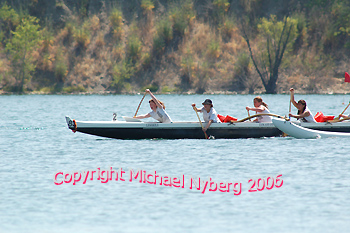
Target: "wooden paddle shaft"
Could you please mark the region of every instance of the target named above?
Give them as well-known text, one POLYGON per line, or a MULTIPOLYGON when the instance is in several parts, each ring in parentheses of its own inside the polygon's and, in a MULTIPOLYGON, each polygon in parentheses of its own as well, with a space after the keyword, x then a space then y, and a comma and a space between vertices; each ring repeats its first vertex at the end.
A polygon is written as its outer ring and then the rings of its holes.
MULTIPOLYGON (((291 113, 291 109, 292 99, 292 92, 290 95, 289 109, 289 113, 291 113)), ((289 119, 290 121, 290 117, 289 115, 289 119)))
POLYGON ((291 105, 292 101, 290 99, 289 108, 289 113, 291 113, 291 105))
POLYGON ((350 101, 349 103, 342 113, 339 115, 342 115, 347 109, 350 105, 350 101))
MULTIPOLYGON (((193 110, 194 109, 198 118, 200 124, 202 128, 203 130, 204 128, 204 127, 198 114, 198 112, 196 108, 194 106, 193 110)), ((205 133, 207 132, 204 132, 205 136, 205 139, 208 139, 209 138, 207 134, 205 133)))
POLYGON ((134 116, 136 117, 139 109, 143 100, 145 97, 147 93, 145 91, 145 93, 139 104, 134 116))
MULTIPOLYGON (((248 117, 250 117, 249 109, 248 111, 247 109, 248 117)), ((249 118, 249 121, 251 121, 251 118, 249 118)))

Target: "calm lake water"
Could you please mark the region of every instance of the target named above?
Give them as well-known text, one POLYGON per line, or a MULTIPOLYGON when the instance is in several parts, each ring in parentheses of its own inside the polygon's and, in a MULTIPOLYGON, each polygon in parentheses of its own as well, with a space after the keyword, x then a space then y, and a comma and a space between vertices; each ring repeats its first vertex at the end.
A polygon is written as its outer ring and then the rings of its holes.
MULTIPOLYGON (((78 96, 30 95, 26 96, 0 96, 1 111, 0 124, 0 232, 213 232, 348 232, 350 225, 350 169, 349 140, 342 138, 307 140, 288 138, 239 139, 231 140, 122 140, 109 139, 72 132, 67 128, 64 116, 68 115, 76 120, 111 120, 116 111, 120 120, 122 116, 133 116, 143 95, 123 96, 78 96), (83 183, 83 178, 75 186, 73 182, 55 185, 54 176, 60 172, 71 175, 75 172, 107 170, 111 167, 117 171, 120 167, 126 172, 123 177, 126 181, 114 180, 103 183, 95 177, 83 183), (143 170, 150 174, 155 172, 166 180, 165 176, 184 178, 184 188, 169 187, 157 184, 141 183, 136 180, 129 181, 131 169, 135 171, 143 170), (232 188, 229 192, 209 191, 209 183, 204 194, 194 188, 190 189, 190 177, 204 181, 210 178, 217 183, 241 183, 241 194, 236 196, 232 188), (249 192, 254 180, 259 180, 259 191, 249 192), (274 183, 269 182, 263 190, 263 183, 268 177, 274 178, 274 183), (276 181, 278 174, 282 180, 276 181)), ((218 113, 231 115, 240 119, 248 116, 244 106, 252 106, 253 95, 161 95, 157 96, 166 103, 167 111, 174 121, 197 121, 196 115, 190 106, 193 102, 200 106, 204 99, 211 98, 218 113)), ((326 115, 338 115, 346 106, 350 97, 341 95, 296 95, 296 99, 305 99, 312 112, 322 111, 326 115)), ((264 101, 269 104, 271 112, 281 115, 288 114, 289 95, 262 95, 264 101)), ((148 96, 141 107, 138 113, 149 113, 148 96)), ((57 182, 63 181, 63 174, 58 174, 57 182)))

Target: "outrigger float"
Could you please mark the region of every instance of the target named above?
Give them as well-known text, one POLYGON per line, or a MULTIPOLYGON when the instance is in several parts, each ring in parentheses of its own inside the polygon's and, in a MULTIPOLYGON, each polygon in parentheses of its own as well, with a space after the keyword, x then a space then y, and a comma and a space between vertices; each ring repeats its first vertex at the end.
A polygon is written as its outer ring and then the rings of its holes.
MULTIPOLYGON (((79 132, 103 137, 119 139, 152 139, 156 138, 163 139, 203 139, 204 135, 201 126, 200 122, 177 122, 169 123, 145 122, 132 118, 124 117, 125 121, 114 120, 110 121, 78 121, 66 116, 66 120, 69 129, 70 129, 74 132, 79 132)), ((238 121, 232 121, 228 123, 213 123, 207 131, 208 135, 218 139, 256 138, 269 137, 275 137, 282 136, 282 131, 272 123, 258 123, 247 121, 248 119, 263 115, 270 115, 274 117, 281 118, 285 121, 285 117, 280 116, 273 114, 256 114, 238 121)), ((305 123, 293 122, 294 125, 302 126, 307 129, 317 130, 325 132, 343 132, 350 133, 350 122, 346 121, 340 122, 305 123)))
POLYGON ((320 138, 339 137, 350 137, 350 133, 340 132, 329 132, 318 130, 317 130, 306 128, 289 121, 278 119, 272 119, 273 124, 280 130, 284 132, 286 134, 292 137, 294 137, 300 139, 315 139, 320 138))

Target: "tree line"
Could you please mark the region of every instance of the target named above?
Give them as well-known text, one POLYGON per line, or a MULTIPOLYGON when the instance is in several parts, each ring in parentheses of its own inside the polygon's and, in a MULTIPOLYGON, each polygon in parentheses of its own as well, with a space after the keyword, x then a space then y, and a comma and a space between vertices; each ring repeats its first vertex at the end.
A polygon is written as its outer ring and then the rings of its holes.
POLYGON ((6 0, 0 4, 0 87, 2 91, 19 93, 41 90, 49 93, 100 90, 116 93, 138 91, 149 88, 153 91, 168 92, 185 92, 190 90, 201 93, 211 90, 228 90, 239 91, 246 90, 251 94, 259 88, 266 93, 278 93, 283 85, 292 84, 299 85, 312 93, 331 85, 348 64, 350 51, 350 0, 296 0, 288 1, 266 0, 213 0, 207 1, 185 0, 146 0, 136 1, 108 0, 104 1, 80 0, 75 1, 61 0, 6 0))

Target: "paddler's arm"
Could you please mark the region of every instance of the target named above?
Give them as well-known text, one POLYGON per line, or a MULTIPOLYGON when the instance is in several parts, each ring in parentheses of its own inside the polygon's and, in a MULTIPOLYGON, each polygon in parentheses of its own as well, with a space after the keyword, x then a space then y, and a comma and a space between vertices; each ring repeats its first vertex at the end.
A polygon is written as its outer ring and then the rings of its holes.
POLYGON ((310 116, 310 112, 307 111, 303 113, 298 115, 294 115, 290 113, 289 116, 292 117, 297 118, 297 119, 306 117, 310 116))
POLYGON ((290 100, 297 109, 297 103, 294 98, 294 89, 292 88, 290 88, 291 96, 290 95, 290 100))
MULTIPOLYGON (((252 110, 250 111, 254 111, 258 114, 263 111, 265 111, 263 109, 259 108, 251 108, 247 106, 246 109, 247 111, 252 110)), ((253 120, 253 122, 257 122, 260 120, 257 118, 253 120)))
POLYGON ((190 106, 194 107, 192 108, 198 112, 202 112, 200 108, 199 110, 194 103, 190 106))
POLYGON ((214 120, 210 120, 207 124, 206 127, 203 128, 203 131, 206 132, 208 128, 209 128, 213 121, 214 120))
POLYGON ((158 100, 149 89, 144 90, 147 92, 145 93, 149 93, 151 97, 154 101, 156 104, 158 108, 163 109, 163 107, 159 102, 158 100))
POLYGON ((135 116, 132 118, 141 119, 148 118, 152 116, 148 113, 148 114, 143 115, 135 116))
POLYGON ((250 111, 249 110, 251 111, 260 112, 264 111, 264 109, 257 107, 259 108, 251 108, 247 106, 246 109, 246 110, 250 111))

